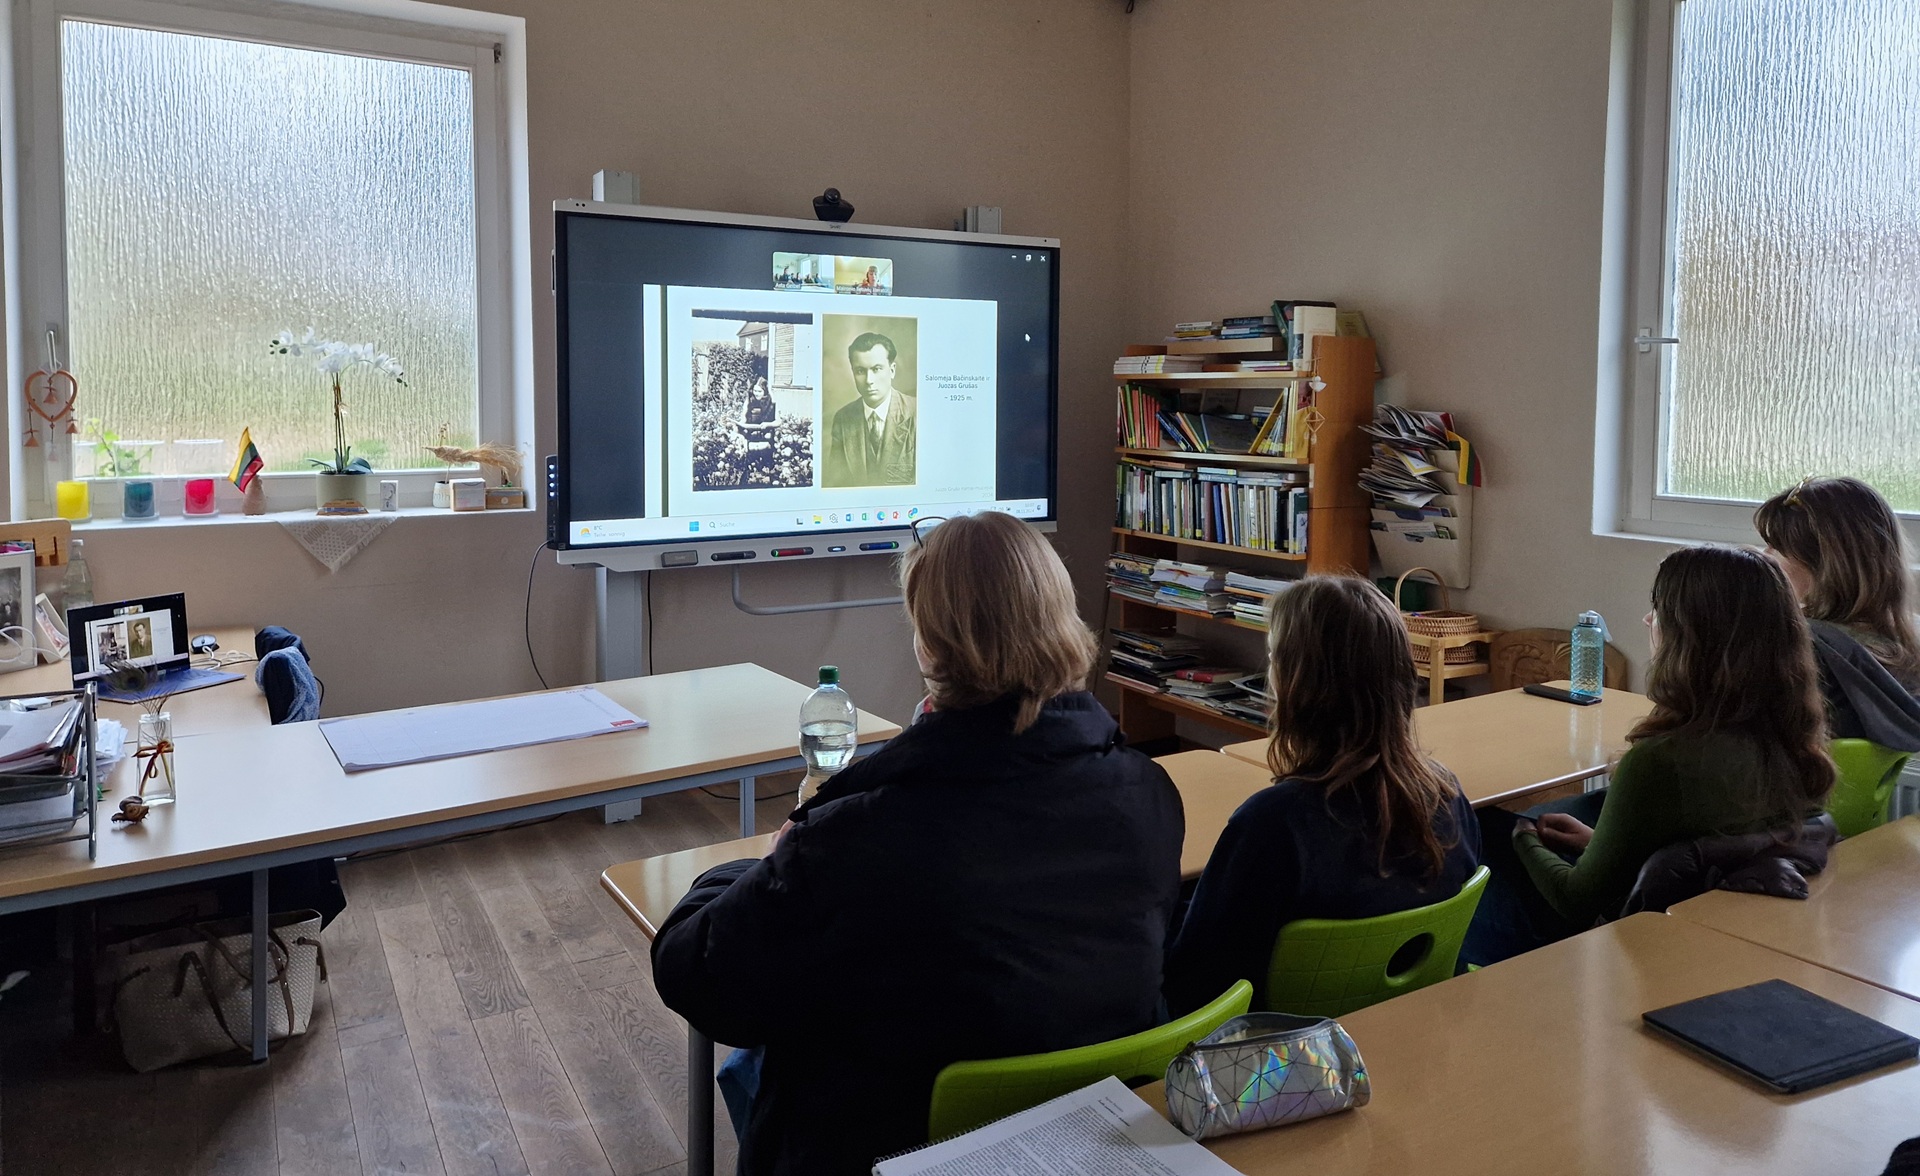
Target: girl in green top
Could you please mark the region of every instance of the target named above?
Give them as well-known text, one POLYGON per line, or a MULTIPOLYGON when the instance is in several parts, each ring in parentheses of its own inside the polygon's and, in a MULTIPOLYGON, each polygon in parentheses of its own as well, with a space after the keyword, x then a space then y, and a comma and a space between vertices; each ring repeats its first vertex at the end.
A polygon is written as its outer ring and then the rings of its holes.
POLYGON ((1780 565, 1756 552, 1719 546, 1678 550, 1663 561, 1653 586, 1647 692, 1655 707, 1629 734, 1630 748, 1618 763, 1596 828, 1563 813, 1549 813, 1535 821, 1496 811, 1482 813, 1483 843, 1494 876, 1462 958, 1483 965, 1617 917, 1647 859, 1661 847, 1695 838, 1793 825, 1819 810, 1834 780, 1808 629, 1780 565), (1495 846, 1510 839, 1513 862, 1494 861, 1495 846))

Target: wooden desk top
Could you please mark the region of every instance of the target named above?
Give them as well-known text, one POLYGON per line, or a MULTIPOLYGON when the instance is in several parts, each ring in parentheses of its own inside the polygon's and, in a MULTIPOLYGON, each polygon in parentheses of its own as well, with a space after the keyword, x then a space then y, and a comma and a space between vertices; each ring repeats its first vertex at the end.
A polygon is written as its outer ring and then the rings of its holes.
MULTIPOLYGON (((1158 759, 1179 788, 1185 809, 1186 829, 1182 855, 1182 875, 1189 879, 1198 877, 1233 812, 1248 796, 1271 783, 1265 771, 1211 751, 1182 752, 1158 759)), ((660 923, 701 873, 716 865, 744 858, 761 858, 772 850, 772 835, 761 835, 618 864, 602 872, 602 885, 648 937, 654 935, 660 923)))
POLYGON ((711 867, 745 858, 761 858, 772 852, 775 833, 771 833, 613 865, 603 872, 600 883, 650 940, 675 904, 688 893, 694 881, 711 867))
POLYGON ((1920 1000, 1920 817, 1909 817, 1845 840, 1834 849, 1827 869, 1809 881, 1809 899, 1797 901, 1716 890, 1674 906, 1669 914, 1920 1000))
MULTIPOLYGON (((171 696, 165 708, 173 718, 175 738, 246 727, 271 725, 266 698, 251 679, 256 663, 252 658, 254 632, 246 628, 221 628, 199 632, 211 632, 220 643, 216 657, 242 651, 249 659, 224 668, 242 680, 171 696)), ((70 689, 72 685, 70 661, 0 675, 0 693, 15 695, 70 689)), ((127 727, 131 738, 144 709, 137 705, 102 701, 98 705, 98 717, 115 719, 127 727)))
POLYGON ((1234 811, 1250 796, 1273 783, 1266 769, 1212 751, 1198 750, 1167 755, 1156 760, 1172 777, 1180 793, 1185 813, 1185 836, 1181 861, 1183 878, 1198 878, 1234 811))
MULTIPOLYGON (((1271 1173, 1418 1174, 1425 1176, 1708 1174, 1879 1172, 1896 1143, 1914 1134, 1920 1097, 1920 1063, 1913 1062, 1799 1096, 1773 1095, 1640 1026, 1642 1011, 1778 976, 1911 1034, 1920 1034, 1920 1003, 1679 919, 1647 913, 1342 1017, 1371 1071, 1372 1102, 1355 1112, 1213 1142, 1208 1148, 1247 1176, 1271 1173)), ((1150 1105, 1164 1109, 1164 1093, 1158 1083, 1139 1092, 1150 1105)))
MULTIPOLYGON (((103 828, 96 863, 87 863, 83 842, 0 854, 0 898, 232 859, 644 784, 797 756, 795 715, 811 688, 754 665, 739 664, 597 684, 607 696, 651 722, 647 729, 351 774, 343 773, 316 722, 223 731, 178 741, 176 755, 179 802, 155 811, 139 828, 103 828)), ((899 727, 862 711, 858 738, 865 743, 890 739, 899 727)))
MULTIPOLYGON (((1626 748, 1626 732, 1652 709, 1651 700, 1629 691, 1608 689, 1599 704, 1581 707, 1512 690, 1416 709, 1414 716, 1419 741, 1434 759, 1454 772, 1470 802, 1477 807, 1497 803, 1604 773, 1613 757, 1626 748)), ((1264 763, 1266 740, 1255 740, 1224 747, 1225 754, 1253 763, 1264 763)))

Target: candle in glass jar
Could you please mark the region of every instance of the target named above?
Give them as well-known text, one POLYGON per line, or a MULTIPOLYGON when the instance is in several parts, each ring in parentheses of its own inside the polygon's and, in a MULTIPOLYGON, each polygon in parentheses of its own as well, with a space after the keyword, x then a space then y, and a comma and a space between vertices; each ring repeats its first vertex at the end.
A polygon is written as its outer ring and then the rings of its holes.
POLYGON ((131 480, 123 483, 123 519, 150 519, 155 517, 156 511, 154 488, 152 481, 140 480, 131 480))
POLYGON ((187 480, 184 489, 184 513, 189 516, 207 516, 216 514, 215 483, 212 478, 195 478, 187 480))
POLYGON ((85 481, 60 481, 56 487, 56 506, 59 517, 70 520, 83 520, 90 517, 89 487, 85 481))

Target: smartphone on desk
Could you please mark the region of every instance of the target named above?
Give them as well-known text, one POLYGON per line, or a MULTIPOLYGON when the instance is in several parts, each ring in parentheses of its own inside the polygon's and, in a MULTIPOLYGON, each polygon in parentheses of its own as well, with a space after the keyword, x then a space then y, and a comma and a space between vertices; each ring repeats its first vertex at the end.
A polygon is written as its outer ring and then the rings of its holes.
POLYGON ((1525 693, 1582 706, 1596 704, 1601 701, 1601 696, 1574 692, 1542 684, 1526 684, 1522 688, 1525 693))

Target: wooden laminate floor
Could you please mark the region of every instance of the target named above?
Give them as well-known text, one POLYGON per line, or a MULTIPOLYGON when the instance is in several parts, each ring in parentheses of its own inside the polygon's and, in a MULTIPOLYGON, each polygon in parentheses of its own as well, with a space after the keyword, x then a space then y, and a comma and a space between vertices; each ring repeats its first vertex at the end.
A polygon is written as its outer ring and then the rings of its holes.
MULTIPOLYGON (((661 1005, 651 977, 646 940, 599 887, 598 873, 612 863, 736 837, 737 805, 694 791, 648 800, 639 820, 607 827, 590 813, 342 865, 350 906, 323 934, 329 981, 319 986, 310 1031, 260 1064, 190 1064, 143 1076, 129 1071, 111 1039, 75 1040, 68 1031, 64 969, 45 966, 0 1001, 0 1173, 334 1176, 341 1174, 670 1174, 684 1171, 686 1026, 661 1005)), ((733 1170, 733 1135, 718 1112, 716 1170, 733 1170)), ((779 824, 792 801, 760 801, 761 828, 779 824)), ((762 792, 785 790, 768 778, 762 792)))

